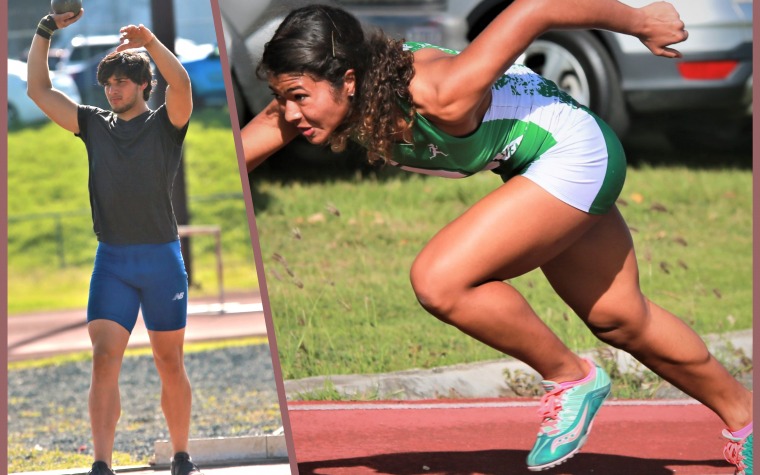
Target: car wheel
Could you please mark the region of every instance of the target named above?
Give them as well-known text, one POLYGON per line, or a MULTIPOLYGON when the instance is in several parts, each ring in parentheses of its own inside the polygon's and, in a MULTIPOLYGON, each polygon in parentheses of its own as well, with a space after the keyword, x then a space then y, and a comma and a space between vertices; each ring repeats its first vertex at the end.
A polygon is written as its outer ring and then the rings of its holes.
POLYGON ((231 69, 231 78, 233 93, 237 114, 238 123, 242 129, 253 117, 254 115, 248 106, 242 91, 234 69, 231 69))
POLYGON ((540 75, 556 83, 558 87, 568 93, 578 102, 588 107, 613 128, 617 134, 622 136, 628 129, 629 119, 625 106, 618 72, 610 56, 600 41, 591 33, 584 31, 557 31, 544 34, 531 44, 518 60, 540 75))

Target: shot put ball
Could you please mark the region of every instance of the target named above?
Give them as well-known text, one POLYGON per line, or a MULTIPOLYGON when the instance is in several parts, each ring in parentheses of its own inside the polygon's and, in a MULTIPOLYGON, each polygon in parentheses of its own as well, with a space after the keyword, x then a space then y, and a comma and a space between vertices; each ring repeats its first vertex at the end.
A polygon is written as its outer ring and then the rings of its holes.
POLYGON ((51 8, 54 13, 59 14, 68 12, 77 13, 77 15, 82 7, 82 0, 51 0, 51 8))

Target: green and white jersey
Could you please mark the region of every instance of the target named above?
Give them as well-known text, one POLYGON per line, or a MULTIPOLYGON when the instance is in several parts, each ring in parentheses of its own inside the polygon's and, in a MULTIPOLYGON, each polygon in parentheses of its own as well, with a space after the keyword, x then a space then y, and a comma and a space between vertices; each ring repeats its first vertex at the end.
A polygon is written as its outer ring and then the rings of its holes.
MULTIPOLYGON (((464 137, 450 136, 417 113, 412 129, 412 144, 395 144, 391 163, 409 171, 454 178, 466 177, 484 170, 492 170, 504 180, 520 175, 532 181, 560 200, 576 208, 592 214, 604 214, 612 208, 624 184, 626 169, 625 153, 620 142, 610 127, 551 82, 522 65, 514 65, 493 84, 491 104, 477 130, 464 137)), ((412 52, 425 48, 436 48, 453 55, 458 52, 423 43, 408 43, 403 47, 412 52)))
MULTIPOLYGON (((590 112, 551 82, 522 65, 513 65, 492 87, 492 103, 478 129, 468 136, 457 137, 444 133, 418 113, 413 128, 413 144, 397 144, 394 149, 393 164, 410 171, 453 178, 466 177, 483 170, 496 170, 504 177, 514 176, 563 139, 571 125, 582 117, 588 118, 590 112)), ((425 48, 435 48, 451 54, 459 52, 424 43, 406 43, 403 48, 413 52, 425 48)))

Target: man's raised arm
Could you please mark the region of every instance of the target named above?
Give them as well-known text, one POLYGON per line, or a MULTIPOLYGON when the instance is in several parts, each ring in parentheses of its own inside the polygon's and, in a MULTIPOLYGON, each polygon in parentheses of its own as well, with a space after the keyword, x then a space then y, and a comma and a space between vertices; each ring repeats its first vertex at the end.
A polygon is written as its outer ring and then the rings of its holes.
POLYGON ((79 132, 77 117, 77 110, 78 104, 62 92, 53 88, 48 65, 48 55, 50 44, 50 39, 54 31, 67 26, 79 20, 83 14, 83 9, 77 14, 72 13, 54 14, 48 15, 41 20, 33 39, 28 58, 27 67, 27 94, 50 119, 65 129, 75 133, 79 132))

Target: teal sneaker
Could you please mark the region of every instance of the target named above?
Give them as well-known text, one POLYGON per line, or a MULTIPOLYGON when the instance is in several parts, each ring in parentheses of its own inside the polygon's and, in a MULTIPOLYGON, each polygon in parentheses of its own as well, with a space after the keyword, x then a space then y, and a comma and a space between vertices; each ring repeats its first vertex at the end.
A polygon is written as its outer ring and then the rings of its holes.
POLYGON ((543 380, 542 384, 547 392, 542 398, 539 413, 543 418, 536 442, 527 458, 528 469, 532 471, 542 471, 558 465, 574 456, 586 442, 594 418, 602 404, 610 393, 611 384, 610 379, 606 372, 590 360, 586 360, 591 368, 590 374, 580 381, 571 383, 558 383, 543 380))
POLYGON ((724 429, 723 436, 729 440, 724 449, 723 453, 726 460, 730 463, 736 466, 735 475, 753 475, 753 434, 751 433, 746 437, 742 439, 734 437, 729 431, 724 429))

